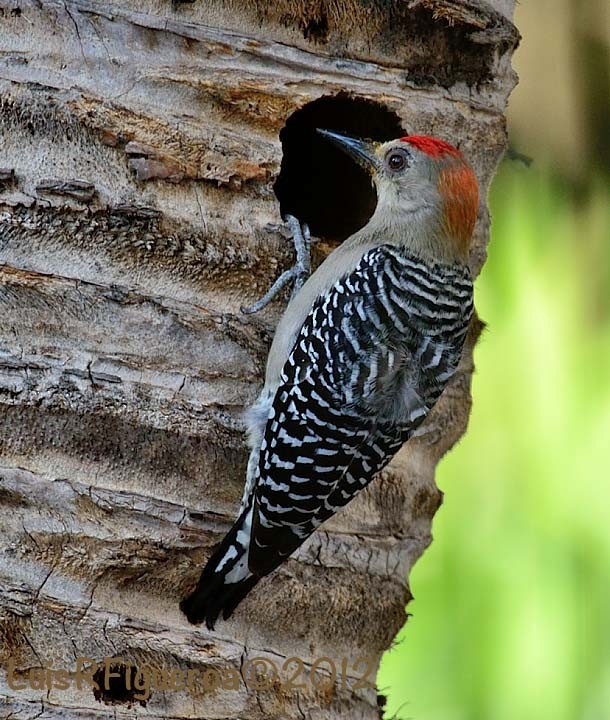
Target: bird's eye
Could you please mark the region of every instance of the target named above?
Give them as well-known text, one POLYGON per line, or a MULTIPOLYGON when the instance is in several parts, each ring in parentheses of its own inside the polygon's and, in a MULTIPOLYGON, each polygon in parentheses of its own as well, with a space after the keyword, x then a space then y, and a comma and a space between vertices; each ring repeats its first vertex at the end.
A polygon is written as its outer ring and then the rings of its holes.
POLYGON ((406 151, 396 150, 390 150, 390 151, 386 157, 386 163, 389 169, 394 172, 399 172, 403 170, 408 164, 408 159, 406 151))

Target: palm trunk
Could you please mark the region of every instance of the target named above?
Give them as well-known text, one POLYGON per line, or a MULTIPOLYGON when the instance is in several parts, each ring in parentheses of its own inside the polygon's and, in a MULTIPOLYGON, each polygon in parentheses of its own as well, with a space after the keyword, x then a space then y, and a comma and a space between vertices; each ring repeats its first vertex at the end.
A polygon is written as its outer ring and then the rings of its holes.
MULTIPOLYGON (((189 626, 177 608, 237 511, 247 456, 241 414, 260 387, 269 342, 286 298, 258 316, 243 316, 238 308, 253 301, 291 261, 291 249, 281 227, 280 209, 299 213, 325 241, 317 245, 317 260, 367 219, 375 200, 356 173, 337 163, 314 175, 324 152, 306 138, 315 124, 384 139, 403 132, 432 132, 462 146, 486 190, 506 144, 504 106, 515 81, 509 60, 519 37, 510 20, 514 0, 325 0, 93 1, 20 0, 0 6, 0 541, 1 703, 12 718, 105 718, 115 710, 118 717, 183 718, 372 718, 380 716, 373 682, 379 658, 405 620, 409 569, 430 542, 431 520, 442 499, 433 479, 436 462, 467 428, 472 351, 479 329, 474 325, 461 370, 420 434, 358 499, 325 526, 280 570, 261 582, 228 622, 213 631, 189 626), (110 663, 119 676, 105 686, 104 667, 94 675, 98 689, 85 677, 42 676, 37 668, 75 671, 81 657, 110 663), (326 655, 337 667, 336 682, 313 687, 311 664, 326 655), (282 680, 266 684, 250 661, 258 656, 276 664, 282 680), (153 678, 150 691, 126 687, 153 678)), ((477 274, 484 260, 489 228, 486 207, 482 203, 471 267, 477 274)))

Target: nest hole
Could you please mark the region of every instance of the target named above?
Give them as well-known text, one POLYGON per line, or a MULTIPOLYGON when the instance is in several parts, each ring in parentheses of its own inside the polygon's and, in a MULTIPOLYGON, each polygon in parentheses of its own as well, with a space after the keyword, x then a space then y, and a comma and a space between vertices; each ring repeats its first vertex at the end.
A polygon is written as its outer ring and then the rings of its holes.
POLYGON ((397 114, 378 103, 341 93, 334 96, 325 96, 304 106, 289 116, 280 134, 283 154, 280 173, 274 187, 282 216, 289 214, 308 224, 314 236, 333 242, 341 242, 367 223, 377 204, 376 192, 368 174, 340 150, 316 132, 316 128, 333 130, 357 137, 385 141, 406 135, 397 114))

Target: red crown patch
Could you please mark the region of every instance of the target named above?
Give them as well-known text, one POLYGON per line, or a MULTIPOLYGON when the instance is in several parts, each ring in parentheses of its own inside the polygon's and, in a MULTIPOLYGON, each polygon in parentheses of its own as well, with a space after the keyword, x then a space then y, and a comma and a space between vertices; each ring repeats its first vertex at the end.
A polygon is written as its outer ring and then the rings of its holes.
POLYGON ((402 137, 400 141, 408 143, 427 155, 431 157, 438 158, 447 155, 454 157, 462 157, 462 153, 452 145, 445 141, 431 136, 426 136, 413 135, 402 137))

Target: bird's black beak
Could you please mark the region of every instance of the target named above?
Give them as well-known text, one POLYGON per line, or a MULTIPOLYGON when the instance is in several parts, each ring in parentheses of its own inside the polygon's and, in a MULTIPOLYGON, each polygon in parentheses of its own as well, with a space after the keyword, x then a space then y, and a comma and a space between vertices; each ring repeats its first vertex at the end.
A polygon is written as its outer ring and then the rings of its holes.
POLYGON ((319 134, 327 138, 344 152, 351 157, 362 167, 372 175, 377 170, 378 162, 376 151, 376 145, 373 141, 345 136, 333 131, 322 129, 316 129, 319 134))

